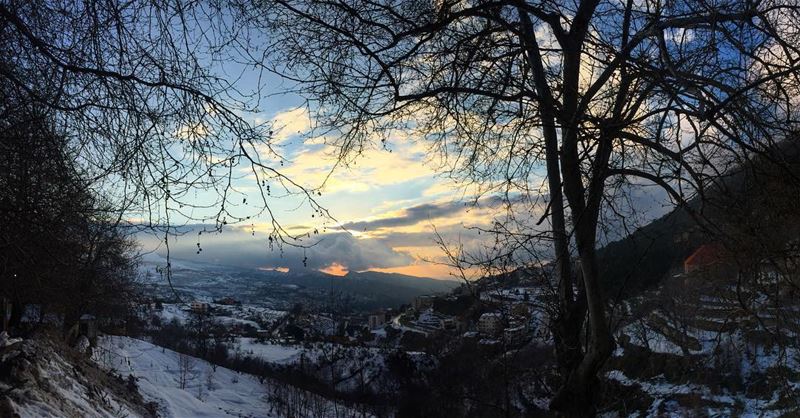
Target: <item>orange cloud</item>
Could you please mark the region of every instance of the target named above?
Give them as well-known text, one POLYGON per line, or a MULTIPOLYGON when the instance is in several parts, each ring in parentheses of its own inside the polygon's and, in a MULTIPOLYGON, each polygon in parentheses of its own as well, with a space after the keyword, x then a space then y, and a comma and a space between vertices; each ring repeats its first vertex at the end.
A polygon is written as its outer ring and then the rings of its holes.
POLYGON ((342 276, 346 275, 350 270, 345 266, 336 262, 335 262, 319 270, 321 272, 337 276, 342 276))

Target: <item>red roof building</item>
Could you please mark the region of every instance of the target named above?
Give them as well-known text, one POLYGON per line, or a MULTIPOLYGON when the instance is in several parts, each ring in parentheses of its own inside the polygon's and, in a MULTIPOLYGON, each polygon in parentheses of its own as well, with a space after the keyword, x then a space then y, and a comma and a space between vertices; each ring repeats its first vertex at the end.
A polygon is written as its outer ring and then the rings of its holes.
POLYGON ((684 261, 684 272, 687 274, 700 270, 706 270, 712 267, 722 264, 723 260, 724 249, 719 243, 703 244, 691 255, 684 261))

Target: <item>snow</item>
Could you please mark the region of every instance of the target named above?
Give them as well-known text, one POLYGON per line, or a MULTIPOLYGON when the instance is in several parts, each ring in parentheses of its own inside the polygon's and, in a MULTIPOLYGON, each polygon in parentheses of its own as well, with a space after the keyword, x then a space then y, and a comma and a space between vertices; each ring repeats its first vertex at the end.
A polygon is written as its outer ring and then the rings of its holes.
POLYGON ((161 318, 164 323, 170 322, 174 319, 181 323, 187 323, 189 319, 188 304, 186 308, 185 308, 178 304, 163 304, 163 308, 158 314, 161 318))
POLYGON ((9 337, 6 331, 4 331, 0 333, 0 348, 1 348, 12 345, 18 342, 22 341, 22 339, 18 338, 9 338, 9 337))
POLYGON ((743 410, 736 416, 749 417, 774 417, 783 416, 783 411, 767 409, 778 400, 777 391, 770 400, 749 398, 741 394, 713 394, 707 386, 689 383, 673 384, 667 382, 661 375, 645 381, 628 378, 622 371, 614 370, 607 373, 605 377, 616 381, 625 386, 631 386, 638 385, 642 390, 655 399, 649 410, 647 416, 680 417, 686 416, 687 410, 683 409, 675 402, 671 400, 676 394, 697 394, 711 401, 725 406, 705 408, 709 416, 729 416, 739 403, 743 410), (665 413, 658 412, 663 407, 665 413))
POLYGON ((303 347, 298 345, 282 345, 268 342, 260 343, 254 338, 241 338, 239 341, 239 346, 242 353, 271 363, 282 364, 286 364, 293 363, 304 351, 303 347))
POLYGON ((266 399, 268 388, 255 377, 219 367, 214 371, 210 363, 198 359, 190 358, 194 364, 185 389, 179 387, 180 375, 178 353, 137 339, 116 336, 100 337, 94 359, 100 365, 117 371, 125 377, 132 375, 136 377, 139 389, 146 400, 156 402, 160 408, 160 415, 166 418, 173 417, 274 417, 268 412, 271 408, 266 399))
POLYGON ((243 326, 250 326, 259 330, 260 326, 257 322, 250 320, 243 319, 227 316, 213 316, 213 320, 217 323, 228 326, 236 325, 237 324, 243 326))
POLYGON ((624 328, 622 332, 630 337, 632 344, 649 348, 652 352, 680 355, 683 353, 682 349, 662 334, 648 326, 643 327, 638 323, 634 323, 624 328))
POLYGON ((10 409, 2 412, 2 416, 17 416, 22 418, 71 417, 91 418, 134 417, 140 415, 133 406, 106 387, 99 386, 88 371, 62 356, 60 352, 53 349, 53 345, 39 338, 25 340, 12 348, 4 349, 0 362, 8 374, 5 378, 16 380, 12 386, 0 379, 0 392, 10 409))

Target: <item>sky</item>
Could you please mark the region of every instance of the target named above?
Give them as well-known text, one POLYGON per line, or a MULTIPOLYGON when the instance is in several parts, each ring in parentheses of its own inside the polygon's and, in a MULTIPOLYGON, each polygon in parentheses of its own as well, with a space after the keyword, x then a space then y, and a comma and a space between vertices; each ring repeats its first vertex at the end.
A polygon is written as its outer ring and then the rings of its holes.
MULTIPOLYGON (((266 82, 271 91, 265 92, 259 112, 248 116, 256 123, 269 122, 273 127, 273 143, 284 159, 281 172, 308 189, 321 188, 316 200, 335 219, 325 221, 295 197, 270 198, 269 202, 275 218, 287 231, 303 233, 317 228, 319 234, 307 237, 296 247, 285 245, 280 248, 270 248, 267 239, 271 226, 269 217, 263 214, 245 222, 227 226, 219 233, 197 233, 210 227, 200 224, 190 224, 181 228, 182 234, 171 237, 169 249, 171 257, 251 268, 283 270, 314 269, 341 276, 350 271, 378 271, 444 279, 453 278, 453 270, 441 264, 447 260, 436 241, 435 231, 452 244, 478 248, 482 238, 469 227, 488 226, 499 209, 497 202, 490 199, 479 200, 477 205, 469 203, 469 191, 438 171, 439 164, 427 143, 399 133, 383 147, 379 144, 367 150, 348 166, 336 165, 335 149, 314 136, 314 121, 300 96, 284 92, 291 88, 274 75, 266 82)), ((139 235, 143 250, 166 254, 163 236, 139 235)), ((256 185, 250 177, 236 179, 235 187, 252 202, 258 202, 256 185)))
MULTIPOLYGON (((269 200, 274 217, 288 232, 302 234, 315 229, 320 233, 305 237, 294 246, 270 247, 267 234, 271 227, 270 218, 263 215, 242 223, 227 225, 221 233, 197 233, 212 228, 208 225, 190 224, 181 228, 182 234, 170 238, 170 257, 249 268, 281 271, 311 269, 342 276, 351 271, 376 271, 442 279, 461 280, 458 272, 447 265, 448 259, 436 240, 439 235, 454 249, 461 247, 474 252, 493 240, 489 235, 476 233, 475 227, 488 228, 503 211, 499 199, 486 195, 475 202, 471 189, 455 182, 437 169, 440 165, 427 143, 409 136, 397 136, 385 145, 368 149, 349 166, 336 166, 335 148, 324 144, 312 134, 313 119, 297 96, 285 95, 264 102, 264 109, 254 118, 273 122, 275 142, 285 160, 280 170, 295 181, 311 190, 321 187, 322 195, 315 197, 334 219, 325 221, 295 197, 274 197, 269 200)), ((666 212, 666 195, 656 187, 638 187, 630 192, 631 206, 636 207, 640 225, 666 212)), ((145 250, 156 248, 163 255, 167 254, 162 237, 141 235, 140 239, 145 250)), ((240 178, 236 185, 253 203, 258 200, 252 179, 240 178)), ((623 230, 622 225, 612 226, 611 230, 623 230)), ((542 213, 531 213, 537 220, 542 213)), ((613 241, 621 236, 605 237, 613 241)))
MULTIPOLYGON (((444 279, 458 279, 457 272, 444 264, 449 261, 435 239, 440 236, 454 249, 461 247, 474 251, 491 242, 491 237, 478 234, 474 227, 489 227, 503 211, 495 198, 484 196, 474 204, 474 190, 456 183, 440 171, 441 163, 426 141, 398 131, 385 143, 368 148, 348 166, 336 165, 336 148, 326 145, 303 98, 291 92, 294 86, 275 75, 249 73, 239 68, 220 68, 217 72, 231 75, 240 91, 260 91, 259 110, 243 116, 255 123, 271 123, 273 133, 272 144, 282 157, 282 165, 273 164, 283 174, 310 190, 321 188, 316 200, 334 219, 326 221, 296 197, 278 197, 276 192, 268 200, 273 217, 290 233, 304 234, 314 230, 319 231, 296 243, 300 246, 284 245, 280 248, 269 245, 268 236, 272 226, 270 217, 264 214, 240 223, 226 226, 221 233, 197 233, 210 227, 193 224, 182 227, 184 233, 170 238, 169 252, 171 257, 251 268, 285 271, 289 270, 312 269, 342 276, 349 271, 378 271, 444 279)), ((645 219, 664 214, 663 197, 645 188, 632 195, 635 205, 649 213, 645 219)), ((246 201, 259 202, 259 191, 244 166, 233 185, 246 201)), ((162 236, 139 235, 143 250, 166 254, 162 236)), ((258 208, 257 203, 242 203, 243 208, 255 214, 258 208)), ((209 200, 200 192, 197 199, 201 203, 209 200)), ((537 220, 542 213, 530 213, 537 220)))

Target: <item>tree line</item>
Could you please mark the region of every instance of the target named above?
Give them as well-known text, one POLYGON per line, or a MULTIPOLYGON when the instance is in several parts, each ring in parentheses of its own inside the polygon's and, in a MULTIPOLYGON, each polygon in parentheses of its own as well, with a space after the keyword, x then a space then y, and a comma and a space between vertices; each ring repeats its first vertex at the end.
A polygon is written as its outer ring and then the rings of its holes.
POLYGON ((58 323, 67 330, 76 324, 81 315, 88 314, 119 322, 125 321, 132 303, 137 299, 136 279, 135 244, 119 226, 114 211, 76 163, 75 151, 70 145, 64 132, 59 131, 51 115, 43 108, 29 104, 14 105, 17 98, 6 93, 3 98, 3 116, 0 120, 0 187, 3 191, 0 199, 0 295, 6 302, 8 321, 3 321, 8 330, 19 330, 24 317, 28 323, 58 323))

